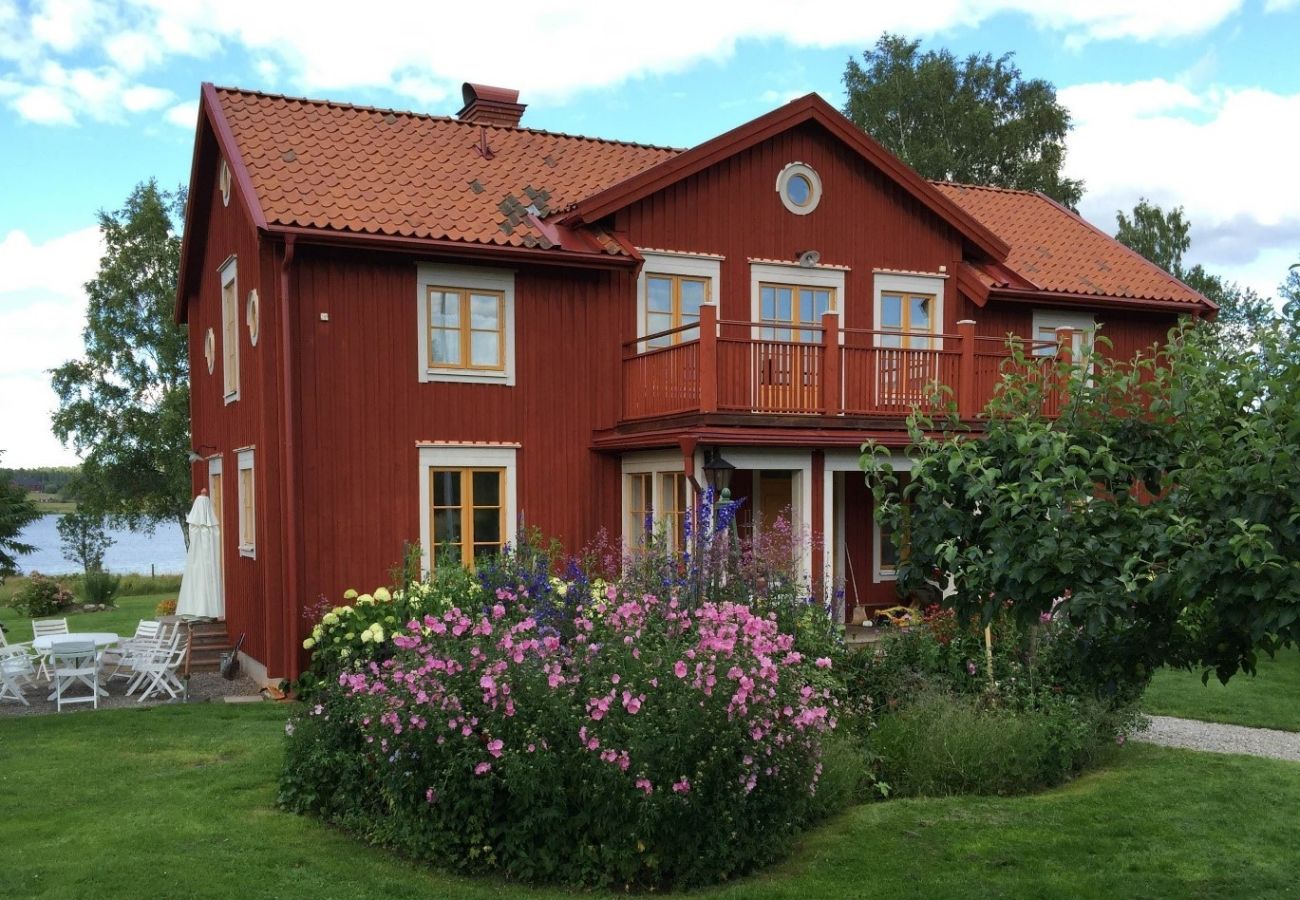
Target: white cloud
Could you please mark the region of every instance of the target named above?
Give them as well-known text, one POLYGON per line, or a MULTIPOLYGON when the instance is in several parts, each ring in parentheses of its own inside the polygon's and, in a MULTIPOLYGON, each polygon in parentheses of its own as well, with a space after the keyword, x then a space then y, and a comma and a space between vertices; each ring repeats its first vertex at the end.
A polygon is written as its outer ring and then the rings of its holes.
POLYGON ((1212 86, 1198 92, 1163 80, 1125 84, 1103 83, 1067 87, 1057 94, 1075 117, 1076 127, 1069 140, 1067 174, 1087 180, 1080 212, 1102 227, 1113 231, 1116 209, 1129 210, 1142 195, 1167 207, 1182 205, 1192 225, 1192 259, 1271 294, 1285 273, 1285 266, 1270 275, 1264 265, 1272 266, 1289 253, 1291 263, 1300 258, 1300 182, 1293 178, 1295 147, 1300 145, 1300 94, 1280 94, 1258 89, 1231 89, 1212 86))
POLYGON ((1300 0, 1266 0, 1264 7, 1266 13, 1271 13, 1284 11, 1300 5, 1300 0))
POLYGON ((168 109, 165 115, 166 120, 172 124, 187 130, 193 129, 197 120, 199 101, 187 101, 175 105, 168 109))
POLYGON ((0 242, 0 409, 5 410, 5 426, 0 441, 6 466, 28 466, 76 462, 73 453, 63 449, 50 432, 50 417, 57 404, 46 370, 80 354, 85 312, 84 283, 94 277, 103 248, 97 227, 88 227, 36 244, 23 231, 10 231, 0 242))
POLYGON ((129 112, 141 112, 157 109, 165 105, 173 99, 175 95, 169 90, 142 85, 126 89, 122 93, 121 98, 122 106, 129 112))

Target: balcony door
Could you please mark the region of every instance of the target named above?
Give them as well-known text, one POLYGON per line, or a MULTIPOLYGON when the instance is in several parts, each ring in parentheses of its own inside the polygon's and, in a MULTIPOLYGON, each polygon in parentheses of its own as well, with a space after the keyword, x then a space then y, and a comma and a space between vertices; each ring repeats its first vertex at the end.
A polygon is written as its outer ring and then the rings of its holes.
POLYGON ((936 330, 936 295, 923 293, 882 291, 879 298, 876 344, 878 349, 878 395, 882 405, 908 407, 926 403, 939 377, 936 330))
POLYGON ((758 341, 753 345, 758 404, 761 411, 790 412, 817 412, 821 406, 822 334, 822 314, 835 309, 836 296, 834 289, 764 282, 759 285, 759 314, 758 341))

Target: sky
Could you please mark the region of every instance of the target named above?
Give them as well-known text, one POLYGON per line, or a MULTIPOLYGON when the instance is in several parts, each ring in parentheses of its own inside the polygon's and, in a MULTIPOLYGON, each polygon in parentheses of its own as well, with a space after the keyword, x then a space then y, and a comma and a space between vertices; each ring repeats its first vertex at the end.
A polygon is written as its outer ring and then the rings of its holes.
POLYGON ((516 87, 527 106, 525 125, 688 148, 811 90, 842 107, 844 66, 888 30, 958 54, 1013 52, 1025 76, 1050 80, 1074 119, 1065 172, 1087 183, 1080 213, 1111 233, 1116 213, 1144 196, 1167 207, 1182 205, 1193 226, 1190 261, 1271 296, 1300 252, 1300 64, 1300 0, 987 0, 683 2, 602 5, 574 0, 490 4, 370 0, 362 6, 290 0, 0 0, 0 449, 5 467, 70 464, 77 460, 49 431, 55 400, 46 370, 80 354, 85 308, 83 284, 94 276, 102 249, 95 224, 97 210, 119 208, 135 184, 150 177, 171 188, 188 179, 200 83, 206 82, 441 114, 455 114, 463 80, 516 87))

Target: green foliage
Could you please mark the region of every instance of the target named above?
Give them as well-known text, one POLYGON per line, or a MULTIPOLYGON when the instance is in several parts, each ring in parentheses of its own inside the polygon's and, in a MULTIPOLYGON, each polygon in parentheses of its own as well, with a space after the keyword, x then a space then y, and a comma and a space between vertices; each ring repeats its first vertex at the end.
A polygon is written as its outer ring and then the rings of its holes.
POLYGON ((72 608, 76 602, 76 598, 66 586, 48 577, 33 572, 22 587, 16 592, 9 602, 10 608, 20 616, 30 618, 39 618, 58 615, 72 608))
POLYGON ((945 49, 920 53, 920 41, 886 33, 863 56, 862 63, 849 59, 843 78, 848 97, 844 112, 850 119, 924 177, 1039 191, 1073 209, 1082 197, 1083 182, 1062 176, 1070 118, 1068 111, 1058 103, 1054 86, 1043 79, 1024 80, 1010 53, 995 58, 989 54, 973 54, 960 61, 945 49))
POLYGON ((179 522, 183 530, 190 500, 188 355, 185 329, 173 321, 181 236, 176 225, 184 206, 184 191, 162 192, 152 180, 136 186, 121 210, 99 212, 99 225, 107 249, 96 278, 86 284, 88 300, 84 355, 54 369, 51 382, 60 402, 53 418, 53 432, 83 458, 77 489, 79 502, 86 508, 136 528, 165 520, 179 522))
POLYGON ((40 517, 41 513, 27 497, 27 491, 12 482, 7 474, 0 474, 0 585, 6 578, 18 573, 17 556, 32 552, 36 548, 17 539, 25 527, 40 517))
POLYGON ((1106 709, 1100 702, 1061 696, 1030 711, 1004 706, 982 706, 969 697, 928 688, 915 696, 900 710, 882 717, 870 740, 878 758, 879 778, 889 785, 892 794, 903 796, 936 796, 962 794, 1017 794, 1053 786, 1087 766, 1106 745, 1106 709))
POLYGON ((83 584, 84 595, 86 602, 97 605, 114 606, 119 595, 122 581, 120 576, 106 572, 101 569, 94 569, 85 574, 83 584))
MULTIPOLYGON (((954 578, 958 593, 950 601, 960 616, 990 621, 1006 603, 1023 628, 1055 608, 1082 632, 1073 647, 1090 682, 1119 694, 1146 681, 1154 668, 1164 664, 1211 667, 1225 680, 1240 668, 1253 670, 1257 651, 1300 639, 1300 406, 1300 324, 1296 318, 1252 333, 1249 351, 1232 352, 1212 325, 1183 327, 1160 353, 1127 362, 1098 357, 1046 380, 1016 348, 980 440, 961 432, 958 425, 912 418, 911 480, 901 491, 910 507, 910 555, 899 576, 904 585, 954 578), (1055 420, 1039 416, 1045 380, 1067 384, 1067 407, 1055 420)), ((863 458, 885 522, 902 523, 892 468, 873 450, 863 458)))
POLYGON ((104 553, 115 542, 107 533, 103 516, 85 512, 74 512, 61 516, 56 526, 61 539, 61 549, 65 559, 80 564, 87 575, 102 569, 104 553))

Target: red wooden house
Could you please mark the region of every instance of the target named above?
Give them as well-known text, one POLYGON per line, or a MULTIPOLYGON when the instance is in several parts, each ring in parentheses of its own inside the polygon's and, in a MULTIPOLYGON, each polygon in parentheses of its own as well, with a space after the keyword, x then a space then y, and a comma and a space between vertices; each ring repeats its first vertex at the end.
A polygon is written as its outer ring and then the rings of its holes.
POLYGON ((676 529, 697 488, 706 454, 717 451, 737 468, 732 493, 746 498, 751 523, 785 514, 823 540, 804 565, 844 589, 846 610, 894 602, 890 548, 873 525, 871 503, 858 472, 858 446, 869 437, 901 447, 903 417, 936 381, 950 388, 971 419, 990 395, 1008 332, 1036 342, 1036 352, 1056 353, 1059 329, 1078 343, 1103 326, 1116 354, 1128 355, 1161 339, 1179 315, 1213 313, 1212 303, 1041 194, 925 181, 813 94, 686 151, 551 133, 519 126, 524 108, 513 91, 466 85, 464 107, 454 119, 203 86, 176 314, 190 329, 195 490, 210 487, 223 522, 226 626, 270 677, 294 677, 303 665, 304 607, 382 581, 408 541, 459 545, 467 561, 512 539, 519 517, 576 549, 602 531, 636 542, 647 515, 676 529))

